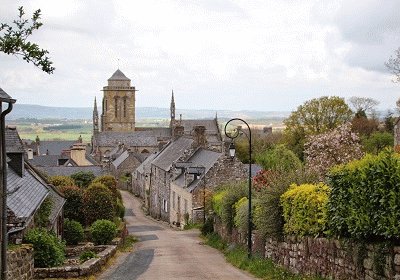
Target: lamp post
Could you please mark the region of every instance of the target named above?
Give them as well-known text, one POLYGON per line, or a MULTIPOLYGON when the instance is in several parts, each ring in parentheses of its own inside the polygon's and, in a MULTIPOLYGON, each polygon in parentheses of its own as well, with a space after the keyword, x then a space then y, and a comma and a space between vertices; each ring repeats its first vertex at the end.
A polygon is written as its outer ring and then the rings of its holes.
POLYGON ((0 210, 1 216, 1 236, 0 267, 0 279, 6 280, 7 278, 7 217, 7 173, 5 133, 5 116, 10 113, 16 100, 11 98, 9 95, 0 88, 0 141, 1 145, 0 152, 0 191, 1 197, 0 202, 1 206, 0 210), (3 111, 2 106, 3 103, 8 103, 8 108, 3 111))
POLYGON ((251 178, 252 162, 252 145, 251 130, 247 122, 242 119, 238 118, 233 118, 226 123, 224 130, 226 137, 230 138, 231 142, 229 146, 229 156, 233 159, 235 155, 235 151, 234 140, 236 138, 240 135, 238 131, 242 131, 247 138, 249 142, 249 163, 248 186, 248 258, 251 258, 252 252, 252 213, 251 215, 252 209, 251 198, 252 182, 251 178), (248 134, 240 128, 235 129, 233 134, 228 133, 227 128, 229 124, 234 121, 241 121, 247 126, 248 130, 248 134))

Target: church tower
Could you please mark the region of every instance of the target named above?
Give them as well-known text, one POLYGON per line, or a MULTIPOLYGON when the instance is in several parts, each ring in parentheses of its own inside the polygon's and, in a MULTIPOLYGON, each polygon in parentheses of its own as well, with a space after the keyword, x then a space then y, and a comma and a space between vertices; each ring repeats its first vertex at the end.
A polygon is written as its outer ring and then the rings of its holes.
POLYGON ((172 89, 172 94, 170 108, 170 127, 173 127, 175 123, 175 108, 174 93, 172 89))
POLYGON ((131 132, 135 131, 135 87, 131 85, 131 80, 128 78, 118 69, 108 80, 108 85, 103 87, 103 100, 102 104, 101 127, 102 131, 131 132))
POLYGON ((94 100, 93 118, 93 132, 95 133, 99 132, 99 122, 98 124, 99 119, 97 107, 96 96, 94 100))

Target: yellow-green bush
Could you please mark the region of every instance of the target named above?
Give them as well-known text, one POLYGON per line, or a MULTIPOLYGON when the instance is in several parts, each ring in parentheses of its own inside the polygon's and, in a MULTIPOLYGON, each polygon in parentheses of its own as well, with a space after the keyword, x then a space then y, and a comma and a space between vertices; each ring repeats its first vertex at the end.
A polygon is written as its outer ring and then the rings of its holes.
POLYGON ((281 197, 281 202, 283 209, 283 215, 285 223, 284 226, 284 231, 286 234, 307 235, 317 236, 322 234, 326 228, 327 218, 327 205, 331 188, 324 184, 320 183, 318 184, 305 184, 299 185, 293 184, 281 197))
POLYGON ((246 197, 242 197, 241 199, 236 202, 233 206, 235 211, 234 222, 235 227, 241 232, 247 232, 248 226, 248 198, 246 197))
POLYGON ((213 195, 212 200, 213 209, 216 215, 220 217, 221 217, 222 213, 222 204, 223 200, 227 193, 227 191, 226 190, 222 190, 213 195))

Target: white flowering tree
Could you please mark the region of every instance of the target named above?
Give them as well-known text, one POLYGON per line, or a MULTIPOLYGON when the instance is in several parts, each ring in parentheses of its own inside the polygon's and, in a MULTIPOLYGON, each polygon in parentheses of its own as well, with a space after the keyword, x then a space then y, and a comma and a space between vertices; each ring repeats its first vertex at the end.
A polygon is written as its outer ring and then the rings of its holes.
POLYGON ((328 170, 333 166, 339 164, 343 164, 362 157, 363 153, 361 149, 360 140, 357 134, 351 131, 351 123, 346 123, 331 131, 321 134, 308 137, 305 146, 305 151, 304 149, 306 164, 307 168, 319 174, 320 178, 323 178, 328 170))

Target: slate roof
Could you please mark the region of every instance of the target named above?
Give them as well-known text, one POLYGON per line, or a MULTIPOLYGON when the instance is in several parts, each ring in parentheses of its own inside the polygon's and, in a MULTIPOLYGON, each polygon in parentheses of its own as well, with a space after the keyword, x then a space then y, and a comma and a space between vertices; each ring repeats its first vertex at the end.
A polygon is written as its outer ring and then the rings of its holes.
MULTIPOLYGON (((214 165, 217 161, 223 154, 221 153, 216 152, 200 148, 186 161, 191 163, 190 167, 205 167, 205 173, 207 173, 214 165)), ((175 184, 181 187, 185 187, 184 176, 184 174, 180 174, 175 180, 175 184)), ((196 180, 195 180, 188 186, 187 191, 192 192, 197 186, 202 179, 202 175, 201 177, 196 180)))
POLYGON ((9 102, 14 103, 15 101, 15 99, 11 99, 13 98, 7 94, 1 87, 0 90, 0 100, 4 100, 6 102, 11 101, 9 102))
POLYGON ((142 174, 149 173, 150 173, 151 168, 151 164, 154 159, 157 155, 156 153, 151 153, 153 154, 148 155, 148 157, 140 164, 136 170, 136 172, 138 172, 142 174))
POLYGON ((96 177, 99 176, 104 175, 108 172, 104 171, 101 166, 55 166, 53 167, 37 167, 38 170, 45 173, 49 176, 53 176, 60 175, 69 176, 73 174, 81 171, 84 172, 93 172, 93 173, 96 177))
POLYGON ((6 152, 9 153, 24 153, 25 151, 22 142, 16 129, 14 128, 7 127, 5 131, 6 147, 6 152))
POLYGON ((13 169, 8 167, 7 170, 7 190, 8 194, 7 199, 7 207, 18 217, 24 220, 28 220, 35 212, 37 208, 41 205, 42 201, 46 198, 49 193, 49 191, 42 181, 38 178, 30 168, 25 168, 25 171, 22 177, 16 174, 13 169))
POLYGON ((48 149, 48 154, 51 155, 61 155, 62 151, 70 149, 77 141, 70 141, 72 140, 66 141, 58 141, 52 140, 54 141, 40 141, 39 150, 41 155, 45 155, 48 149))
POLYGON ((217 134, 218 132, 218 130, 216 122, 214 119, 210 120, 204 119, 206 120, 198 119, 186 119, 188 120, 183 120, 182 119, 181 124, 184 128, 184 131, 187 132, 191 132, 195 126, 204 126, 206 129, 206 134, 217 134))
POLYGON ((57 166, 59 165, 58 162, 59 159, 68 159, 67 157, 63 157, 59 155, 43 155, 39 156, 34 156, 34 158, 33 159, 29 159, 28 162, 34 166, 41 167, 57 166))
POLYGON ((194 140, 189 138, 183 137, 181 137, 176 140, 169 143, 157 156, 153 161, 152 164, 166 171, 168 171, 171 167, 173 162, 179 159, 187 149, 190 149, 194 140))
POLYGON ((118 168, 122 162, 123 163, 129 156, 129 152, 127 150, 125 151, 116 158, 112 163, 115 168, 118 168))
POLYGON ((118 144, 122 143, 126 146, 140 146, 144 147, 149 146, 158 146, 157 137, 150 133, 146 131, 124 132, 103 131, 95 135, 95 139, 96 145, 101 146, 111 146, 113 147, 118 144))
POLYGON ((115 80, 130 81, 130 79, 125 76, 125 75, 121 70, 117 69, 112 76, 107 80, 111 81, 109 80, 115 80))

